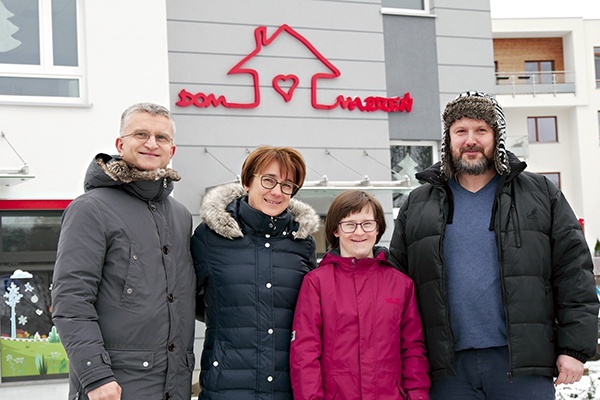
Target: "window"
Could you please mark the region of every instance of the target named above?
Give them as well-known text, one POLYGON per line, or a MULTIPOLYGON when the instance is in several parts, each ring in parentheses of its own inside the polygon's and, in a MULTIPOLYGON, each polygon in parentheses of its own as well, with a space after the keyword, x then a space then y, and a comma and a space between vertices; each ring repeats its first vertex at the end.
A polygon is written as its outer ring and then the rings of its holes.
POLYGON ((561 176, 560 172, 540 172, 539 174, 543 175, 551 181, 560 189, 561 187, 561 176))
MULTIPOLYGON (((2 297, 0 304, 0 349, 2 356, 0 377, 2 382, 57 378, 64 378, 68 372, 68 360, 59 338, 52 328, 50 290, 60 228, 62 210, 7 209, 4 204, 12 201, 0 201, 0 293, 2 297)), ((66 202, 62 202, 61 208, 66 207, 66 202)))
POLYGON ((325 216, 320 216, 320 221, 319 230, 313 234, 316 244, 316 255, 319 260, 324 256, 328 249, 328 247, 325 230, 325 224, 326 220, 325 216))
POLYGON ((552 84, 554 80, 553 76, 554 70, 554 61, 525 61, 525 71, 533 74, 528 74, 524 77, 533 81, 530 83, 545 84, 552 84))
POLYGON ((530 143, 539 142, 558 142, 557 133, 557 122, 556 117, 528 117, 528 134, 530 143))
POLYGON ((403 14, 408 13, 429 13, 429 0, 382 0, 382 13, 386 13, 393 14, 399 11, 403 14))
POLYGON ((78 15, 79 9, 77 0, 0 0, 0 40, 0 101, 13 102, 82 103, 84 98, 82 69, 80 62, 78 15))
POLYGON ((596 88, 600 88, 600 47, 594 47, 595 70, 596 82, 596 88))
POLYGON ((416 173, 422 171, 432 165, 437 161, 437 143, 433 142, 404 142, 398 141, 391 144, 390 151, 392 174, 392 180, 406 180, 407 184, 407 191, 393 192, 393 207, 398 209, 402 205, 411 189, 420 185, 415 176, 416 173))

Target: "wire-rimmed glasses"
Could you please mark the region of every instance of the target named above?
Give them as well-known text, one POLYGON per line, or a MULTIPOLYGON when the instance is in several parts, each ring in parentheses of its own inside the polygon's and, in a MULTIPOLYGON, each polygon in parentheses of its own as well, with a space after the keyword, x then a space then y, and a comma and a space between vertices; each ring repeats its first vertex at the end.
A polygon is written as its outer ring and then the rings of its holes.
POLYGON ((360 225, 362 229, 365 233, 374 232, 377 228, 377 221, 373 220, 368 220, 360 223, 350 221, 342 222, 338 223, 341 229, 345 233, 354 233, 360 225))
POLYGON ((292 196, 299 190, 299 186, 294 183, 289 181, 279 182, 273 177, 268 175, 265 175, 253 174, 260 179, 261 186, 266 189, 270 190, 274 188, 278 185, 280 185, 281 190, 284 194, 292 196))
POLYGON ((137 132, 133 133, 120 136, 123 138, 131 136, 140 142, 147 142, 150 138, 150 137, 154 136, 155 142, 160 145, 167 145, 173 143, 173 139, 169 136, 165 134, 157 134, 153 135, 146 132, 137 132))

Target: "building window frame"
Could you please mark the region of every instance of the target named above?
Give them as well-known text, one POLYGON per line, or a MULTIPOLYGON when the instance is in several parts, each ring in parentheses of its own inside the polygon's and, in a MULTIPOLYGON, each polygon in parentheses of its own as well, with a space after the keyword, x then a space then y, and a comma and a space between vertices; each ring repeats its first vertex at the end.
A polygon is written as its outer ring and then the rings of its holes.
POLYGON ((42 379, 65 379, 68 375, 68 359, 51 320, 51 302, 50 295, 52 276, 55 261, 62 214, 72 200, 0 200, 0 285, 3 291, 2 296, 15 290, 20 297, 12 304, 1 302, 0 332, 3 337, 0 341, 3 356, 0 383, 36 381, 42 379), (10 317, 13 312, 16 319, 14 323, 10 317))
POLYGON ((559 172, 539 172, 537 173, 544 176, 551 181, 560 189, 561 189, 561 173, 559 172))
MULTIPOLYGON (((76 65, 56 65, 54 58, 56 49, 53 38, 53 18, 61 15, 57 13, 53 16, 52 5, 58 6, 53 0, 37 0, 38 10, 39 50, 39 63, 32 64, 6 63, 0 63, 0 104, 33 104, 87 106, 88 96, 83 53, 84 53, 83 27, 84 15, 82 0, 74 0, 75 11, 76 47, 76 65), (10 89, 15 85, 23 85, 18 89, 10 89), (43 85, 49 89, 40 89, 43 85)), ((9 14, 8 23, 14 17, 13 13, 8 10, 9 14)), ((18 27, 14 26, 15 31, 12 36, 18 35, 18 27)))
POLYGON ((528 133, 529 143, 558 143, 558 124, 556 116, 532 116, 527 118, 528 133), (550 125, 540 123, 547 120, 552 120, 553 123, 550 125), (553 132, 545 130, 551 126, 553 127, 553 132))
POLYGON ((600 47, 594 47, 594 54, 595 68, 596 88, 600 88, 600 47))
POLYGON ((407 188, 410 188, 405 192, 397 192, 393 193, 393 197, 394 217, 412 188, 419 187, 421 183, 417 181, 414 174, 425 169, 439 161, 439 142, 435 141, 390 140, 390 154, 391 180, 399 180, 404 178, 404 176, 408 176, 409 180, 407 188), (413 163, 405 168, 411 171, 404 171, 404 169, 400 164, 407 156, 411 154, 413 147, 418 154, 421 153, 413 163))
POLYGON ((381 14, 398 15, 408 15, 431 16, 430 9, 430 0, 382 0, 381 5, 382 3, 381 14))
POLYGON ((526 60, 524 63, 524 68, 527 76, 535 80, 535 84, 550 84, 557 83, 552 81, 554 81, 555 65, 554 60, 526 60), (551 67, 548 70, 547 66, 551 67))

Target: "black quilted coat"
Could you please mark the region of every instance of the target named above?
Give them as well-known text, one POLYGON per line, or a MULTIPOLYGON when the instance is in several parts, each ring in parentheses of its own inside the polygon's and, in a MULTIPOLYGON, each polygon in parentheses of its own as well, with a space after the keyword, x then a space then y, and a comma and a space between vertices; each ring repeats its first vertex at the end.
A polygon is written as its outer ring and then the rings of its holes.
MULTIPOLYGON (((556 359, 559 354, 567 354, 584 362, 595 354, 597 339, 598 307, 591 256, 579 223, 567 201, 553 183, 541 175, 525 172, 526 165, 509 152, 512 173, 501 176, 489 227, 495 231, 500 266, 504 309, 506 318, 511 374, 535 374, 549 376, 556 375, 556 359)), ((418 179, 427 183, 413 191, 403 205, 397 218, 390 248, 392 262, 415 281, 425 335, 432 378, 453 373, 454 341, 449 322, 442 250, 443 235, 447 223, 452 222, 453 206, 451 192, 439 169, 439 163, 416 175, 418 179)))
POLYGON ((197 302, 197 317, 206 323, 206 332, 201 361, 201 399, 272 400, 292 400, 289 372, 289 351, 293 315, 297 297, 304 275, 316 266, 315 241, 311 235, 318 228, 319 218, 310 206, 292 199, 287 210, 278 217, 272 218, 248 205, 244 189, 238 183, 213 189, 205 197, 201 212, 203 221, 196 229, 191 242, 199 291, 197 302))

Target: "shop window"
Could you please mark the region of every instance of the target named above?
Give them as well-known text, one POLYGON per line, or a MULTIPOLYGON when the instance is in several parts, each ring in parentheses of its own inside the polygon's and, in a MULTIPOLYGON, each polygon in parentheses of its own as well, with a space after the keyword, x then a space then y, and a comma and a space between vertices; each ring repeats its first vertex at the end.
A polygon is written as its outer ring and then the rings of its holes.
MULTIPOLYGON (((5 207, 10 201, 0 201, 0 291, 3 300, 0 304, 0 326, 1 382, 7 382, 57 378, 65 378, 68 373, 68 359, 52 322, 51 315, 52 310, 50 292, 61 221, 62 209, 42 210, 5 207)), ((64 208, 67 203, 63 201, 60 208, 64 208)))
POLYGON ((526 61, 524 66, 527 73, 526 75, 519 78, 525 78, 531 80, 530 84, 531 83, 542 84, 552 84, 554 79, 553 77, 554 71, 554 61, 526 61))
POLYGON ((543 175, 551 181, 560 189, 561 189, 561 176, 560 172, 540 172, 539 174, 543 175))
POLYGON ((82 103, 84 99, 83 73, 80 63, 79 37, 80 31, 78 14, 80 1, 76 0, 0 0, 0 25, 2 33, 0 37, 0 101, 11 102, 82 103))
POLYGON ((528 117, 528 135, 530 143, 543 142, 558 142, 557 129, 557 121, 556 117, 528 117))
POLYGON ((412 13, 416 12, 419 13, 429 13, 429 0, 382 0, 382 13, 390 13, 392 14, 396 12, 405 13, 405 12, 412 13))
POLYGON ((393 204, 394 208, 398 208, 402 205, 411 189, 419 185, 419 183, 415 177, 416 173, 422 171, 432 165, 437 161, 437 143, 433 142, 414 142, 392 141, 390 148, 390 163, 392 171, 392 180, 405 180, 407 189, 393 193, 393 204))
POLYGON ((326 238, 325 227, 325 220, 326 220, 325 216, 320 216, 320 223, 319 230, 313 234, 316 244, 316 254, 319 261, 323 257, 328 249, 328 246, 326 238))
POLYGON ((600 47, 594 47, 595 70, 596 84, 596 88, 600 88, 600 47))

